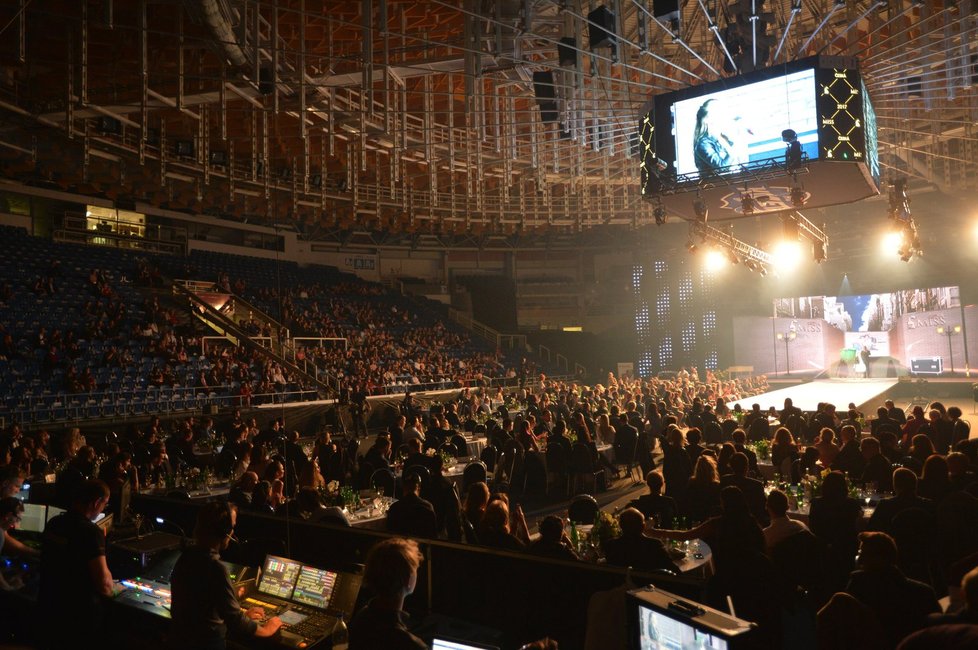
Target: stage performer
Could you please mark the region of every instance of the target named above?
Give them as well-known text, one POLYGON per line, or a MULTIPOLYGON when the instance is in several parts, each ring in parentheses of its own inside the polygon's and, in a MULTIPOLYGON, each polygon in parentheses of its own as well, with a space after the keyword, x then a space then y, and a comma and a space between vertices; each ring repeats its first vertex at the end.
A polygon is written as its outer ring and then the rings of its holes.
POLYGON ((862 363, 864 367, 864 377, 869 379, 870 375, 870 360, 871 354, 868 346, 864 345, 860 352, 860 356, 862 363))

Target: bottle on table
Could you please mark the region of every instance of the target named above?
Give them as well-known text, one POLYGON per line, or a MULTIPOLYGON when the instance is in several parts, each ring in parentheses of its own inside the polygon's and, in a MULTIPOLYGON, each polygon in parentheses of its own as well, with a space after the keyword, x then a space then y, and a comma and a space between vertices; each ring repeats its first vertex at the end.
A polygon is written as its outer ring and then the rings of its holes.
POLYGON ((333 650, 347 650, 349 641, 349 635, 347 626, 345 622, 344 615, 341 613, 334 626, 330 639, 333 650))

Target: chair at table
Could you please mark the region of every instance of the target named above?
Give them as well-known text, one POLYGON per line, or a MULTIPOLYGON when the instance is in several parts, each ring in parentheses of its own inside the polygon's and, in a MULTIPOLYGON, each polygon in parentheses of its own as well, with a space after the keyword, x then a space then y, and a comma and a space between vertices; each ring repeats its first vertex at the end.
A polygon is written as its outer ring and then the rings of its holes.
POLYGON ((714 421, 710 421, 704 424, 703 435, 704 442, 709 445, 717 445, 722 443, 723 439, 723 431, 719 423, 714 421))
POLYGON ((395 489, 396 481, 394 473, 390 469, 381 468, 376 470, 371 474, 370 481, 370 485, 379 492, 388 497, 396 497, 395 489))
POLYGON ((569 493, 570 489, 571 471, 570 467, 571 455, 567 448, 563 445, 559 444, 549 444, 546 451, 546 466, 549 485, 549 477, 554 476, 556 485, 562 485, 564 494, 569 493))
POLYGON ((456 434, 451 437, 449 443, 455 447, 455 457, 459 458, 468 456, 468 444, 463 435, 456 434))
POLYGON ((438 452, 447 454, 453 458, 458 458, 459 454, 456 446, 450 442, 443 442, 438 448, 438 452))
POLYGON ((734 419, 723 420, 721 425, 722 435, 721 442, 728 442, 732 441, 733 432, 740 427, 739 423, 734 419))
POLYGON ((472 461, 468 463, 463 471, 462 493, 466 494, 469 486, 475 483, 482 482, 488 483, 487 469, 485 464, 480 461, 472 461))
POLYGON ((357 489, 366 489, 372 486, 372 476, 374 475, 375 469, 373 465, 369 461, 361 460, 358 468, 356 486, 357 489))
POLYGON ((626 469, 629 477, 632 477, 635 469, 639 469, 639 480, 641 480, 641 465, 637 457, 637 453, 639 440, 638 436, 631 436, 617 435, 615 443, 615 465, 617 470, 626 469))
POLYGON ((603 476, 604 470, 596 467, 594 459, 594 450, 585 443, 576 443, 572 449, 569 462, 569 469, 571 477, 571 491, 576 492, 580 482, 582 492, 589 481, 591 492, 596 492, 598 487, 598 479, 603 476))
POLYGON ((480 455, 480 459, 485 465, 487 472, 494 472, 498 458, 498 451, 496 447, 490 444, 483 449, 480 455))
POLYGON ((422 497, 425 498, 429 495, 432 484, 432 478, 430 470, 426 467, 420 464, 416 464, 404 468, 402 475, 402 477, 406 477, 412 474, 416 475, 420 478, 422 497))
POLYGON ((593 524, 599 510, 598 504, 596 500, 593 496, 586 494, 582 494, 574 497, 571 501, 568 507, 568 519, 572 522, 580 524, 593 524))
POLYGON ((523 461, 523 481, 522 485, 524 494, 531 490, 542 489, 545 494, 549 493, 548 478, 548 472, 549 458, 545 463, 543 455, 539 452, 530 451, 525 454, 523 461))

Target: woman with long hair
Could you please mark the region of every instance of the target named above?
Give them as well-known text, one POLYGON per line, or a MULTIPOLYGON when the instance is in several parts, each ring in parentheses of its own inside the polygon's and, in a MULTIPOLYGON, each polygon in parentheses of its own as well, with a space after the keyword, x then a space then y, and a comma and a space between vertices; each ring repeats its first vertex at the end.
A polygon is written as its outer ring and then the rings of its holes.
POLYGON ((717 469, 716 462, 713 457, 704 453, 698 458, 692 475, 689 479, 681 503, 683 513, 693 522, 703 521, 719 512, 720 504, 720 479, 717 469))

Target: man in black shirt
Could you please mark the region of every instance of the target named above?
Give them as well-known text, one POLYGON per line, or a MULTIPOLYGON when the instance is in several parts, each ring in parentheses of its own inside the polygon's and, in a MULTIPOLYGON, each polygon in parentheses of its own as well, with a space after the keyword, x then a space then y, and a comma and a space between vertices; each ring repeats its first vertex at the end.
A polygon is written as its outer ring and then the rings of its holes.
POLYGON ((645 517, 635 508, 627 508, 618 516, 622 532, 620 537, 608 540, 604 543, 603 548, 608 564, 616 566, 629 566, 640 571, 651 571, 659 569, 665 569, 678 572, 678 569, 670 558, 661 541, 644 535, 645 517))
POLYGON ((540 538, 529 545, 527 549, 528 553, 535 555, 557 559, 570 560, 575 560, 579 559, 577 554, 570 546, 569 542, 564 534, 564 527, 563 520, 555 515, 547 515, 539 525, 540 538))
POLYGON ((436 515, 432 504, 420 497, 421 480, 417 474, 409 473, 403 477, 403 497, 392 504, 387 514, 387 530, 394 533, 416 537, 433 538, 437 537, 437 524, 436 515))
POLYGON ((38 601, 39 611, 59 616, 57 625, 44 625, 40 633, 42 645, 50 648, 62 647, 91 646, 102 641, 103 611, 103 599, 113 596, 113 579, 106 563, 104 532, 91 521, 102 512, 109 500, 109 487, 101 480, 87 480, 81 484, 75 493, 68 511, 51 519, 47 524, 42 539, 40 588, 38 601))
POLYGON ((741 452, 733 453, 730 462, 730 467, 733 473, 721 478, 721 487, 732 485, 740 488, 752 513, 762 527, 769 523, 769 518, 766 507, 766 500, 764 492, 764 483, 748 477, 749 461, 747 456, 741 452))
POLYGON ((264 610, 255 607, 247 611, 241 610, 226 569, 219 559, 219 553, 227 548, 233 536, 237 510, 233 504, 222 502, 210 502, 199 510, 194 532, 196 543, 181 554, 171 574, 172 594, 170 644, 172 648, 195 648, 203 650, 225 650, 227 632, 242 636, 270 637, 276 633, 283 623, 278 617, 271 617, 260 627, 256 621, 264 617, 264 610))
POLYGON ((405 598, 413 593, 417 582, 417 572, 423 557, 417 545, 413 540, 392 538, 380 542, 371 548, 367 556, 363 582, 377 594, 353 619, 350 626, 350 650, 374 650, 380 648, 387 650, 424 650, 428 647, 422 640, 412 634, 407 627, 407 614, 402 610, 405 598))

